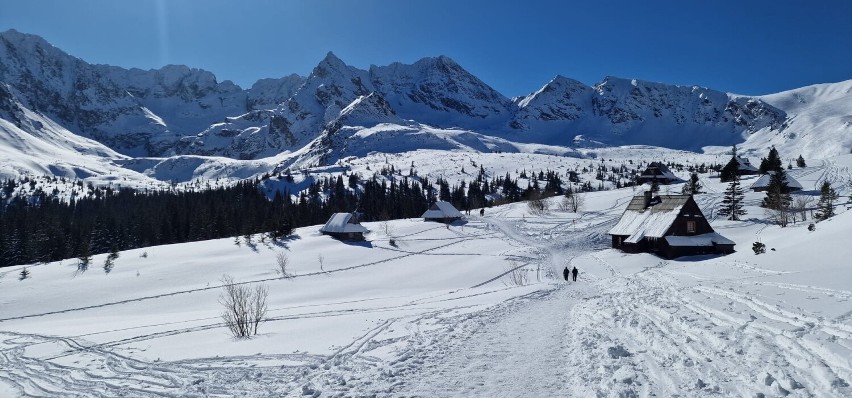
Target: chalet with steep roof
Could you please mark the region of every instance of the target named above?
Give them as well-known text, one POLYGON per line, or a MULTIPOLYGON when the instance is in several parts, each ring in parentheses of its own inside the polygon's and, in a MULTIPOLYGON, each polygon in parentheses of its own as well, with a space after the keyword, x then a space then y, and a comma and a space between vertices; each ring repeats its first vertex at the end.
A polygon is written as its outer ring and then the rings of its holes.
POLYGON ((750 163, 749 159, 738 156, 732 156, 732 157, 728 164, 724 168, 732 168, 736 171, 737 175, 759 175, 759 169, 750 163))
POLYGON ((320 230, 320 232, 338 239, 358 241, 364 240, 364 234, 370 231, 359 223, 360 219, 358 213, 334 213, 327 222, 320 230))
POLYGON ((671 171, 668 166, 661 162, 651 162, 637 179, 639 184, 652 183, 655 179, 658 184, 665 185, 681 181, 671 171))
POLYGON ((451 204, 444 201, 437 201, 431 205, 429 209, 422 215, 425 221, 430 221, 446 223, 451 223, 454 221, 459 220, 464 216, 451 204))
MULTIPOLYGON (((771 171, 767 173, 769 174, 764 174, 753 183, 749 188, 756 192, 763 192, 767 191, 769 186, 772 175, 775 171, 771 171)), ((803 187, 800 182, 793 178, 789 173, 785 173, 787 184, 787 191, 783 193, 787 193, 802 190, 803 187)))
POLYGON ((670 195, 652 196, 651 192, 644 192, 644 195, 633 197, 619 221, 609 232, 612 238, 612 247, 628 253, 648 252, 666 258, 703 254, 728 254, 733 252, 735 243, 714 231, 691 195, 670 195))

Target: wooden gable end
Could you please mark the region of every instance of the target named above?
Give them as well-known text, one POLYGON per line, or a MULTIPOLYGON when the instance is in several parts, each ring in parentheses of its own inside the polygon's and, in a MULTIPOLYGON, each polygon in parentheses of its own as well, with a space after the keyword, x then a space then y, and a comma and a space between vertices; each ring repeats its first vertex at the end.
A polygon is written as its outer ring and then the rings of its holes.
POLYGON ((668 236, 686 236, 697 235, 714 232, 708 221, 697 204, 691 196, 682 207, 678 215, 665 235, 668 236), (690 223, 694 223, 692 232, 690 230, 690 223))

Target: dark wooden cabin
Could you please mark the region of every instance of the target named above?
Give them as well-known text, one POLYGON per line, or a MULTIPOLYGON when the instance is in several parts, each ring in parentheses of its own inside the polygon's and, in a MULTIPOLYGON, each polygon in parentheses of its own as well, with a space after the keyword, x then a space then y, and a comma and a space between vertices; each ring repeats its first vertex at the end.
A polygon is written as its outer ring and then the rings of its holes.
POLYGON ((358 213, 334 213, 327 222, 319 231, 323 234, 328 235, 341 240, 360 241, 364 240, 364 233, 370 232, 360 224, 360 218, 358 213))
POLYGON ((726 165, 723 169, 736 170, 736 175, 758 175, 759 171, 757 167, 753 166, 747 158, 743 158, 739 156, 732 156, 731 160, 726 165))
POLYGON ((451 204, 444 201, 438 201, 433 203, 427 211, 423 213, 422 217, 427 221, 439 222, 448 224, 461 219, 464 216, 451 204))
POLYGON ((666 185, 680 181, 666 165, 660 162, 651 162, 637 179, 639 184, 652 183, 655 179, 658 184, 666 185))
POLYGON ((703 254, 726 254, 734 252, 735 243, 714 231, 691 195, 670 195, 652 196, 650 191, 642 195, 633 197, 619 221, 609 232, 612 238, 612 247, 630 253, 648 252, 666 258, 703 254))

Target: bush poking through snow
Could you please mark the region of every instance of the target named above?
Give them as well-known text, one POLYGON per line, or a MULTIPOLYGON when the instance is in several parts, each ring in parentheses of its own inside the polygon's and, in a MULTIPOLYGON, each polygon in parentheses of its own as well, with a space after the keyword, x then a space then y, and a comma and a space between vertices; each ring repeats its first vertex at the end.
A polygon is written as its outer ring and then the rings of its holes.
POLYGON ((754 242, 753 245, 753 251, 754 251, 756 255, 761 254, 766 252, 766 245, 760 242, 754 242))
POLYGON ((257 334, 259 324, 264 320, 268 309, 267 305, 268 291, 267 286, 259 285, 252 289, 247 285, 235 283, 234 279, 226 274, 222 278, 223 291, 219 298, 219 302, 225 307, 222 318, 232 335, 237 338, 246 338, 257 334))
POLYGON ((284 278, 288 278, 292 276, 288 273, 287 268, 289 264, 289 258, 285 252, 278 252, 276 255, 276 267, 277 265, 276 272, 284 278))
POLYGON ((506 272, 506 276, 508 277, 508 281, 504 281, 504 284, 511 286, 524 286, 528 284, 528 279, 527 270, 523 267, 515 267, 506 272))
POLYGON ((23 281, 24 280, 30 277, 30 272, 25 266, 21 271, 20 273, 19 280, 23 281))
POLYGON ((584 203, 584 199, 582 196, 572 192, 568 192, 562 199, 558 205, 558 209, 561 211, 570 211, 575 213, 582 208, 584 203))
POLYGON ((526 203, 531 214, 537 215, 541 215, 547 212, 548 208, 548 204, 547 201, 540 197, 539 198, 531 199, 526 203))

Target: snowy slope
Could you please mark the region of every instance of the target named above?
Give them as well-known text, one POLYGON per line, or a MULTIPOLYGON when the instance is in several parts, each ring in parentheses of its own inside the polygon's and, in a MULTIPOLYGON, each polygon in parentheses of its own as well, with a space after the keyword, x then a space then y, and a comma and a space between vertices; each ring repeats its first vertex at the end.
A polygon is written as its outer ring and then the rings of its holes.
MULTIPOLYGON (((586 193, 586 206, 579 214, 552 210, 543 215, 530 215, 524 202, 487 209, 484 217, 468 216, 467 221, 447 227, 414 219, 368 224, 368 242, 346 244, 318 234, 318 226, 298 229, 295 237, 277 244, 227 239, 123 251, 110 274, 99 272, 104 255, 96 256, 91 270, 78 274, 72 261, 30 266, 31 278, 19 282, 17 266, 0 272, 2 312, 0 316, 0 396, 249 396, 649 396, 733 396, 844 397, 852 394, 852 293, 846 283, 852 276, 845 260, 851 254, 844 243, 852 224, 852 213, 839 206, 840 215, 818 224, 812 233, 803 222, 784 228, 769 224, 757 204, 763 194, 747 193, 747 218, 741 222, 719 220, 712 211, 726 185, 702 176, 707 192, 695 197, 716 230, 737 242, 737 253, 722 257, 696 257, 665 261, 647 254, 628 255, 610 249, 606 234, 635 192, 630 189, 586 193), (218 298, 221 274, 230 274, 240 282, 270 287, 270 317, 252 340, 232 340, 220 322, 218 298), (292 278, 281 278, 274 270, 276 252, 288 253, 292 278), (579 282, 565 284, 560 275, 565 265, 580 268, 579 282), (756 257, 749 248, 758 239, 772 249, 756 257)), ((828 164, 793 171, 809 192, 823 179, 849 180, 852 158, 844 156, 828 164)), ((683 162, 694 154, 670 152, 672 159, 683 162)))
POLYGON ((799 154, 813 158, 825 158, 840 154, 846 154, 852 152, 852 79, 847 81, 831 84, 820 84, 761 97, 763 101, 786 111, 790 116, 783 131, 761 131, 748 138, 742 147, 758 150, 774 145, 782 153, 794 158, 799 154))

